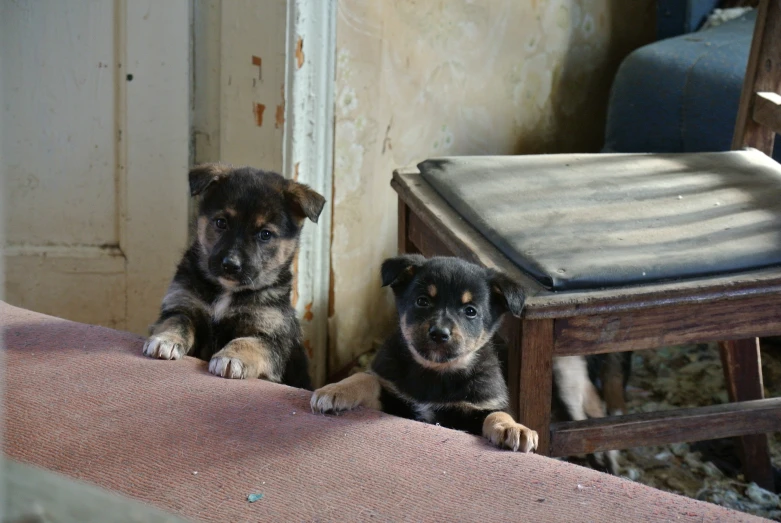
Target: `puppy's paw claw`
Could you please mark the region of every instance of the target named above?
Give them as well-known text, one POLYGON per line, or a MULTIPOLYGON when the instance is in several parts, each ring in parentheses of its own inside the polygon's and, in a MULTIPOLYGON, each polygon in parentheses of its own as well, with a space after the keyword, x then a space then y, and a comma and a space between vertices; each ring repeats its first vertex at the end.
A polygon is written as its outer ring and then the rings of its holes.
POLYGON ((490 427, 484 435, 494 446, 518 452, 528 453, 537 449, 538 443, 538 433, 518 423, 512 422, 497 422, 490 427))
POLYGON ((183 345, 178 337, 161 333, 163 334, 154 335, 147 339, 143 348, 143 354, 149 357, 170 360, 176 360, 180 359, 184 356, 185 352, 183 345))
POLYGON ((246 365, 239 359, 235 357, 228 357, 216 355, 210 360, 208 369, 211 374, 222 377, 232 379, 243 379, 247 378, 248 374, 246 365))

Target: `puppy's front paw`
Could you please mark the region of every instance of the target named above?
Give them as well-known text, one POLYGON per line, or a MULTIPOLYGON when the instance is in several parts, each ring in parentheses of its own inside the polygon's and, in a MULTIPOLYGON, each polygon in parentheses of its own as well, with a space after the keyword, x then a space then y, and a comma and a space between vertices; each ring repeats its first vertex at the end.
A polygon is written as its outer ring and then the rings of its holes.
POLYGON ((225 351, 223 350, 214 355, 210 360, 208 370, 212 374, 226 378, 239 379, 244 379, 248 377, 248 372, 247 365, 237 357, 231 357, 224 355, 220 355, 225 351))
POLYGON ((177 360, 182 358, 185 354, 184 341, 181 337, 173 333, 167 332, 163 332, 149 337, 145 343, 143 349, 143 354, 150 357, 154 358, 170 360, 177 360))
POLYGON ((314 391, 310 401, 310 405, 313 411, 323 413, 350 410, 362 405, 370 408, 381 409, 379 398, 380 394, 380 385, 376 377, 368 373, 362 372, 353 375, 339 382, 330 384, 314 391))
POLYGON ((505 448, 514 451, 518 451, 526 453, 536 450, 538 443, 538 433, 514 421, 511 416, 503 412, 495 412, 486 417, 483 426, 483 436, 487 438, 492 444, 500 448, 505 448))

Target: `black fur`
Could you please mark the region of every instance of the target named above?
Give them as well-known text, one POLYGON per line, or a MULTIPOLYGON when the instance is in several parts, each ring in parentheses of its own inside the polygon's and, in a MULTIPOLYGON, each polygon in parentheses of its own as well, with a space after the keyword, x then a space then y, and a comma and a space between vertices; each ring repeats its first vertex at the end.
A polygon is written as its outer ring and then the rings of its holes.
POLYGON ((381 272, 383 285, 390 285, 395 295, 401 326, 386 341, 373 361, 372 371, 396 390, 383 387, 380 399, 383 411, 400 416, 479 434, 486 416, 490 413, 508 408, 508 393, 505 381, 506 347, 496 334, 502 315, 512 307, 512 313, 521 314, 523 295, 519 286, 504 276, 456 258, 441 257, 426 259, 419 255, 408 255, 389 259, 383 263, 381 272), (444 364, 449 360, 472 354, 472 358, 466 366, 453 370, 430 368, 414 358, 414 350, 427 361, 444 364), (446 345, 429 341, 425 336, 430 328, 447 327, 454 335, 446 345), (486 409, 460 407, 465 403, 475 405, 492 405, 486 409), (471 319, 466 313, 466 307, 473 307, 478 314, 471 319), (462 299, 467 291, 472 298, 465 304, 462 299), (428 286, 435 287, 436 295, 432 297, 428 286), (419 299, 430 303, 422 307, 419 299))
POLYGON ((181 260, 162 305, 159 318, 150 330, 151 337, 143 349, 148 356, 177 360, 186 353, 207 361, 237 338, 248 338, 250 348, 239 354, 226 353, 224 357, 235 358, 244 366, 246 377, 262 377, 297 387, 311 388, 307 356, 303 347, 301 329, 291 304, 292 276, 291 266, 305 219, 317 220, 326 200, 306 186, 286 179, 278 174, 249 168, 232 169, 221 165, 210 164, 194 168, 189 175, 191 193, 200 197, 196 238, 181 260), (252 375, 256 357, 262 358, 264 373, 252 375))

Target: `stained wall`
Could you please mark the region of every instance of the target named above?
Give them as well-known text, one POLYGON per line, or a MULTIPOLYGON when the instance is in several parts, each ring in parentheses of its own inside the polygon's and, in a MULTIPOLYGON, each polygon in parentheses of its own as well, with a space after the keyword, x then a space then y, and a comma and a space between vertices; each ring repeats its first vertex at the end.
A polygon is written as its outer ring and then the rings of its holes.
POLYGON ((574 152, 597 151, 601 148, 609 87, 620 60, 633 49, 654 39, 654 0, 406 0, 390 1, 338 0, 332 256, 332 295, 329 325, 329 370, 332 374, 375 345, 393 324, 393 308, 389 290, 380 288, 379 267, 383 259, 396 253, 396 197, 389 185, 392 169, 434 156, 574 152))

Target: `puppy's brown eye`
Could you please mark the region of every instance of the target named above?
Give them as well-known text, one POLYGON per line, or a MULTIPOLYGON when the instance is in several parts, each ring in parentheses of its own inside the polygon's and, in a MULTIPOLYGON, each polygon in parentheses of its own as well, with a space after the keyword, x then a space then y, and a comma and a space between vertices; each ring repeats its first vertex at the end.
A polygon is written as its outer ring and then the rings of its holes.
POLYGON ((215 226, 219 229, 222 230, 226 230, 228 225, 227 222, 228 221, 223 218, 217 218, 214 221, 215 226))
POLYGON ((427 307, 430 305, 430 301, 427 297, 423 296, 419 297, 418 297, 416 301, 416 305, 419 307, 427 307))
POLYGON ((270 230, 262 229, 257 235, 260 241, 265 242, 269 241, 273 238, 273 234, 270 230))
POLYGON ((467 306, 464 310, 465 315, 468 317, 472 318, 476 316, 477 315, 477 311, 475 307, 471 306, 467 306))

